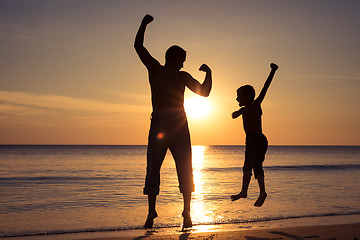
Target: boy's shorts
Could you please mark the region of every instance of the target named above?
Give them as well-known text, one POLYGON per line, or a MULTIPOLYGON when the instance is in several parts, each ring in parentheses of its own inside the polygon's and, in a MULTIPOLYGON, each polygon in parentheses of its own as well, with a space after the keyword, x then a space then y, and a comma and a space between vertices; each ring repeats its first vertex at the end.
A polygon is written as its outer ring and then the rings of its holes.
POLYGON ((266 136, 263 134, 248 134, 250 135, 246 135, 246 143, 245 156, 245 160, 243 168, 243 172, 250 172, 254 171, 254 174, 256 179, 260 178, 264 178, 264 173, 262 165, 264 160, 265 160, 265 156, 268 146, 268 142, 266 136))

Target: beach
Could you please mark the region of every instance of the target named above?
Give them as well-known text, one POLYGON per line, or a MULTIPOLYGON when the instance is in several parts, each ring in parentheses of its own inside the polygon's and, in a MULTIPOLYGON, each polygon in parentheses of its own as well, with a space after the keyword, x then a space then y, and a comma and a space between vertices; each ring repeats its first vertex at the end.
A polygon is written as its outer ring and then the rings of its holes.
POLYGON ((339 240, 354 240, 360 238, 360 224, 342 224, 340 225, 314 226, 300 227, 275 228, 269 229, 245 230, 222 231, 212 232, 203 232, 195 233, 189 232, 169 234, 159 235, 155 233, 150 233, 134 237, 115 237, 95 238, 92 240, 131 240, 146 239, 150 240, 154 239, 183 240, 191 239, 198 240, 213 240, 217 239, 236 240, 240 239, 251 240, 290 239, 310 239, 339 240))
POLYGON ((151 231, 129 231, 126 233, 122 233, 118 236, 114 236, 120 233, 111 233, 107 236, 93 235, 90 234, 77 237, 74 235, 72 239, 105 240, 135 240, 146 239, 150 240, 154 239, 183 240, 191 239, 200 240, 208 240, 219 239, 234 240, 241 239, 248 240, 293 239, 298 240, 302 239, 345 240, 353 240, 360 239, 360 215, 354 215, 350 216, 335 216, 308 218, 294 219, 260 222, 248 224, 228 224, 195 226, 190 230, 184 231, 180 228, 174 228, 151 231))
POLYGON ((179 227, 161 228, 155 228, 151 230, 140 229, 120 231, 89 232, 66 234, 57 234, 4 238, 4 240, 40 240, 44 239, 49 240, 138 240, 142 239, 153 240, 161 239, 176 240, 185 240, 189 239, 200 240, 226 239, 233 240, 262 240, 289 239, 302 240, 306 239, 315 240, 356 240, 360 239, 360 215, 356 215, 332 216, 322 217, 300 218, 260 222, 232 224, 200 225, 193 226, 193 228, 184 230, 179 227))
POLYGON ((76 240, 74 239, 91 240, 138 240, 142 239, 153 240, 159 239, 176 240, 185 240, 189 239, 200 240, 212 240, 216 239, 233 240, 270 240, 280 239, 289 240, 293 239, 298 240, 310 239, 315 240, 356 240, 360 239, 360 215, 354 215, 352 216, 337 216, 308 218, 283 220, 246 224, 227 224, 194 226, 192 229, 183 231, 181 228, 157 229, 150 231, 143 230, 129 231, 118 233, 114 232, 110 233, 94 233, 75 235, 69 235, 67 239, 76 240))

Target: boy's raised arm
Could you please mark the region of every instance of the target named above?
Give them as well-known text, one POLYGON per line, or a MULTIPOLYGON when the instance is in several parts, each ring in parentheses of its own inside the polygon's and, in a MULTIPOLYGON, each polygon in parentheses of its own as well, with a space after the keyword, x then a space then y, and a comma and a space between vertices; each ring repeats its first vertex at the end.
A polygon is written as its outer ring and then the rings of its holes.
POLYGON ((264 85, 259 95, 255 101, 256 103, 261 104, 271 83, 275 73, 278 68, 278 66, 276 64, 272 63, 270 64, 271 70, 271 71, 267 79, 266 80, 264 85))
POLYGON ((149 15, 145 15, 137 32, 134 44, 135 49, 138 55, 143 63, 147 68, 152 66, 153 64, 157 63, 157 60, 152 57, 148 51, 144 46, 144 38, 145 32, 147 25, 153 21, 154 19, 153 17, 149 15))

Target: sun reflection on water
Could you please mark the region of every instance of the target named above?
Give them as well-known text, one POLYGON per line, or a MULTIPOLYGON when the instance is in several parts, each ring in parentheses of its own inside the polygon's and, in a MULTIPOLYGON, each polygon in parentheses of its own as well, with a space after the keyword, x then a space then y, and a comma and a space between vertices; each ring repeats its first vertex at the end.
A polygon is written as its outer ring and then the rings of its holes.
POLYGON ((211 216, 211 212, 206 208, 204 200, 204 187, 206 183, 206 179, 204 177, 203 171, 204 165, 205 153, 207 149, 207 146, 192 146, 193 168, 194 177, 195 191, 192 198, 191 215, 194 223, 208 223, 213 222, 214 219, 211 216))

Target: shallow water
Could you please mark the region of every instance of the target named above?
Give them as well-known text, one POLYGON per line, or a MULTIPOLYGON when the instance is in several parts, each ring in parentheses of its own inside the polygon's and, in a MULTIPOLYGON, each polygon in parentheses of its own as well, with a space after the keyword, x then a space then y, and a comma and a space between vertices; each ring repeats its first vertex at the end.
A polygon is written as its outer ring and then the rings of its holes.
MULTIPOLYGON (((141 228, 145 220, 147 209, 147 198, 142 193, 146 164, 146 146, 0 146, 0 226, 1 236, 34 235, 44 233, 59 233, 134 229, 141 228)), ((244 151, 244 146, 193 146, 193 166, 196 189, 192 201, 192 219, 194 224, 239 223, 259 222, 274 219, 286 219, 316 216, 331 216, 360 214, 360 184, 359 178, 360 170, 360 146, 270 146, 264 164, 268 197, 264 205, 260 208, 252 207, 258 195, 256 180, 251 182, 247 199, 242 199, 235 202, 230 202, 230 195, 240 192, 244 151)), ((155 227, 181 226, 182 197, 179 191, 174 163, 169 152, 161 169, 161 187, 157 205, 158 217, 155 222, 155 227)))

